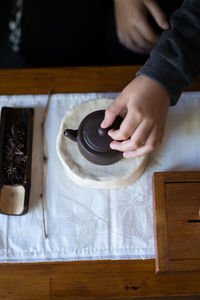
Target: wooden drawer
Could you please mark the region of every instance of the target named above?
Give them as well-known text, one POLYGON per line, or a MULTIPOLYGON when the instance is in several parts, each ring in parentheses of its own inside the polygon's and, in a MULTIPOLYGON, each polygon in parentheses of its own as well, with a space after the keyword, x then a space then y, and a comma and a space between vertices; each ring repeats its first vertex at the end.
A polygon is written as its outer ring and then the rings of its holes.
POLYGON ((156 260, 156 272, 177 272, 200 271, 200 171, 195 171, 193 172, 164 172, 154 174, 154 206, 155 210, 154 214, 155 218, 156 260))

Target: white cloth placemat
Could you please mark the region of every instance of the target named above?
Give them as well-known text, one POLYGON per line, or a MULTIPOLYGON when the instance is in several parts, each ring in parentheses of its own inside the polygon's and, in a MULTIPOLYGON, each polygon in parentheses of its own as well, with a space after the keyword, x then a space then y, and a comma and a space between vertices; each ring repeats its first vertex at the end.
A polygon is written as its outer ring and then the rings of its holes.
POLYGON ((176 107, 171 107, 168 117, 165 135, 162 145, 152 154, 148 167, 140 179, 129 187, 113 190, 102 190, 83 188, 70 181, 66 175, 56 152, 56 139, 61 121, 69 108, 83 101, 104 97, 115 98, 116 94, 88 94, 52 94, 46 124, 46 131, 48 155, 46 201, 46 220, 48 239, 44 240, 40 195, 42 191, 42 143, 41 126, 45 106, 47 102, 47 95, 5 96, 0 96, 0 106, 10 106, 35 107, 32 174, 32 186, 29 211, 26 216, 10 216, 0 215, 0 262, 23 262, 72 260, 115 259, 145 259, 155 257, 153 219, 152 177, 154 171, 200 170, 200 93, 184 93, 176 107))

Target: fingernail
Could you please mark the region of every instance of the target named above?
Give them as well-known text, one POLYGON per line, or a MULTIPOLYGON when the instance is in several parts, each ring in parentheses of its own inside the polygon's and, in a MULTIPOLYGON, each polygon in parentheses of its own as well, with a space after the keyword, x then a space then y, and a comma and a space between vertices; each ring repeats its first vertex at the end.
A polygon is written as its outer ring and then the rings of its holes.
POLYGON ((104 126, 108 126, 109 125, 109 121, 106 119, 104 119, 101 124, 100 126, 103 127, 104 126))
POLYGON ((117 149, 117 145, 111 143, 110 146, 111 149, 116 150, 117 149))
POLYGON ((126 159, 127 158, 133 157, 133 155, 136 151, 135 149, 134 151, 126 152, 125 151, 123 155, 126 159))
POLYGON ((108 131, 108 135, 112 137, 112 133, 114 132, 114 129, 112 129, 108 131))

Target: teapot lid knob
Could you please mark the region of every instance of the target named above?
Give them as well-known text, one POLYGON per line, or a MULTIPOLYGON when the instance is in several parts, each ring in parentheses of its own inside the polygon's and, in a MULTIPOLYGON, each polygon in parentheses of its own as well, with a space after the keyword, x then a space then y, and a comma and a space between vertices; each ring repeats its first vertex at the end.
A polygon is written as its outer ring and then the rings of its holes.
POLYGON ((104 136, 107 135, 108 131, 107 127, 106 129, 101 127, 101 125, 98 129, 98 133, 100 136, 104 136))

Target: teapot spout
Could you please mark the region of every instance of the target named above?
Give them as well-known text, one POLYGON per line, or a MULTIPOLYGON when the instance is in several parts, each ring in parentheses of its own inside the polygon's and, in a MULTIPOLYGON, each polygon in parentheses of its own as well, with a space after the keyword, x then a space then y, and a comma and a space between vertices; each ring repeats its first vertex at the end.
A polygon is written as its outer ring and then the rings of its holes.
POLYGON ((73 141, 77 142, 77 140, 78 130, 67 129, 65 130, 64 131, 64 136, 68 137, 69 138, 73 141))

